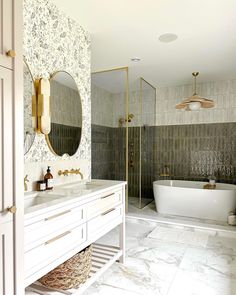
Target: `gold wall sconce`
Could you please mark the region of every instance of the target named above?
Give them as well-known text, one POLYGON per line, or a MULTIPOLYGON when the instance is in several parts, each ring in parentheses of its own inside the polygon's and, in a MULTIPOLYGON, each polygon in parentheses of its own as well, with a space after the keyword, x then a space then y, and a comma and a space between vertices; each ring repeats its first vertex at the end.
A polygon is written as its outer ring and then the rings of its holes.
POLYGON ((42 78, 38 80, 37 91, 37 131, 43 134, 49 134, 51 130, 51 122, 50 101, 50 81, 47 79, 42 78))

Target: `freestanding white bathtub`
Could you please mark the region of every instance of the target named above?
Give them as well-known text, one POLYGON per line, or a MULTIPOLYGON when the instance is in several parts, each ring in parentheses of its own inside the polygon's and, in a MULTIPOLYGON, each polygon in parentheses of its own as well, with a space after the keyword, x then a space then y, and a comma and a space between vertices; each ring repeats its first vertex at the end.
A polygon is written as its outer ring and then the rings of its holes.
POLYGON ((206 182, 171 180, 162 180, 153 182, 154 195, 157 211, 162 214, 167 214, 185 216, 205 219, 209 219, 223 221, 227 221, 228 214, 231 210, 235 212, 236 204, 236 185, 220 183, 216 183, 216 189, 212 190, 202 189, 206 182))

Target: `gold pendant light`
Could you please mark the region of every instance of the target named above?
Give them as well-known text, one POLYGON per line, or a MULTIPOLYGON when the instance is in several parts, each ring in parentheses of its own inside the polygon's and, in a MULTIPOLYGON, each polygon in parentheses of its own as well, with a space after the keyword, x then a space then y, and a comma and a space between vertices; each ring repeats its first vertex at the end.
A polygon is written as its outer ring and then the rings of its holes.
POLYGON ((201 108, 210 108, 214 107, 214 101, 210 99, 206 98, 203 97, 197 94, 196 89, 196 81, 197 77, 199 74, 199 72, 193 72, 192 74, 194 81, 194 92, 192 96, 190 97, 189 97, 179 104, 174 107, 177 109, 184 109, 188 111, 191 111, 198 110, 201 108))

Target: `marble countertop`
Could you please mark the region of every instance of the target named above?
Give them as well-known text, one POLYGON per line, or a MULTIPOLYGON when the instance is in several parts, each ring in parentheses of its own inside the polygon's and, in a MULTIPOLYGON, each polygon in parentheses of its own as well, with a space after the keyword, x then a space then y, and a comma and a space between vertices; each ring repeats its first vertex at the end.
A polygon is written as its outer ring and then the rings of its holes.
POLYGON ((40 199, 47 199, 47 202, 40 202, 35 204, 31 206, 30 205, 25 207, 25 219, 31 218, 37 213, 41 214, 50 210, 58 208, 69 204, 75 202, 79 200, 81 204, 85 203, 89 200, 90 201, 94 198, 96 198, 97 193, 102 193, 110 190, 111 189, 118 188, 127 184, 128 183, 124 181, 106 180, 101 180, 93 179, 90 181, 79 181, 56 186, 50 191, 38 192, 35 191, 31 192, 25 193, 25 203, 33 202, 36 198, 40 199), (86 189, 82 187, 90 184, 92 188, 86 189))

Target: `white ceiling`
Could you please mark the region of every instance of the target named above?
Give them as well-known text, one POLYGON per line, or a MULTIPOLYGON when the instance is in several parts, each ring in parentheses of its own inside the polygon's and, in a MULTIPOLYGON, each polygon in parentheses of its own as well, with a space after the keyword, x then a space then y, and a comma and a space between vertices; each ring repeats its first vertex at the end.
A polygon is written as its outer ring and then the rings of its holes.
POLYGON ((129 66, 131 82, 141 76, 147 80, 155 86, 177 85, 191 83, 192 79, 191 75, 192 71, 200 71, 199 82, 203 81, 220 80, 236 78, 236 0, 106 0, 53 0, 59 7, 91 33, 92 39, 92 70, 96 71, 109 68, 129 66), (172 43, 160 43, 158 37, 165 33, 173 33, 178 35, 178 39, 172 43), (129 59, 136 56, 142 58, 140 63, 132 63, 129 59))

